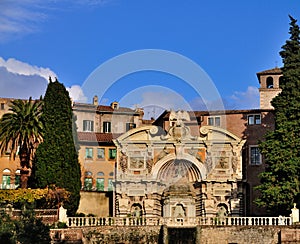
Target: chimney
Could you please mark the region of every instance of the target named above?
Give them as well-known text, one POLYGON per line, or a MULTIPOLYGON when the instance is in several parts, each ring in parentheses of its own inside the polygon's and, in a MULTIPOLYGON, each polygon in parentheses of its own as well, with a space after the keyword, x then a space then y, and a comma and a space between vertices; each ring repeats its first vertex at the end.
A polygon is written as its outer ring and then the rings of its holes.
POLYGON ((98 96, 96 94, 93 98, 93 105, 98 105, 98 96))

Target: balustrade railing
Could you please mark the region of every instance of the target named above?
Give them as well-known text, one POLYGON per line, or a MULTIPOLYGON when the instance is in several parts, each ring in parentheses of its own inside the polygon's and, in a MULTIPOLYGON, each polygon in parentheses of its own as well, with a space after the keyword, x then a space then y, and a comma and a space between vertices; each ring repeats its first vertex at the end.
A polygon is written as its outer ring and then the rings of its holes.
POLYGON ((210 217, 200 217, 178 218, 156 217, 135 218, 129 217, 122 218, 120 217, 67 217, 67 226, 72 227, 104 226, 149 226, 166 225, 172 227, 183 226, 187 227, 201 225, 209 226, 212 225, 240 226, 269 226, 288 225, 292 225, 292 221, 291 217, 283 217, 226 217, 222 218, 210 217))

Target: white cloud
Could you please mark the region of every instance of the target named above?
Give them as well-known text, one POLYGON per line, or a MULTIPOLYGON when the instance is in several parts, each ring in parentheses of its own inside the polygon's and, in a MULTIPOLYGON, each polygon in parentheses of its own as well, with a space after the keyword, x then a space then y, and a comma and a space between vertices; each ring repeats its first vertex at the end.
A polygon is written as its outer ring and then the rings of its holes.
POLYGON ((84 94, 83 91, 79 85, 74 85, 68 88, 67 89, 69 93, 69 94, 73 101, 85 103, 87 102, 87 98, 84 94))
POLYGON ((259 108, 259 91, 257 87, 249 86, 245 92, 241 91, 235 91, 230 97, 234 105, 234 108, 237 109, 252 109, 259 108))
POLYGON ((0 97, 17 98, 28 99, 30 96, 34 98, 38 98, 45 93, 47 87, 48 81, 48 76, 56 76, 56 74, 48 68, 44 68, 31 65, 17 60, 12 58, 6 61, 0 57, 0 97))
POLYGON ((25 63, 21 61, 17 60, 13 58, 9 58, 6 62, 3 58, 0 57, 0 67, 4 67, 6 68, 8 72, 16 74, 30 76, 35 75, 40 76, 48 80, 49 76, 53 77, 57 77, 57 75, 52 71, 48 68, 39 67, 25 63))
MULTIPOLYGON (((49 68, 40 67, 33 65, 17 60, 13 58, 6 60, 0 57, 0 97, 28 99, 30 96, 34 98, 39 98, 41 95, 44 96, 47 86, 50 75, 53 78, 58 76, 49 68)), ((73 101, 85 102, 88 101, 79 85, 74 85, 66 89, 69 91, 69 94, 73 101)))

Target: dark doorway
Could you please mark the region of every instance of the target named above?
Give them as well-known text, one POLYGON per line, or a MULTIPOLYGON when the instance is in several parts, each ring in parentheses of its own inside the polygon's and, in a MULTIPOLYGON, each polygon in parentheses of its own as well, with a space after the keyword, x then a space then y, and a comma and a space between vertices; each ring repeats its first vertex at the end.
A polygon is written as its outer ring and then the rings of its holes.
POLYGON ((171 244, 196 244, 196 228, 168 228, 168 243, 171 244))

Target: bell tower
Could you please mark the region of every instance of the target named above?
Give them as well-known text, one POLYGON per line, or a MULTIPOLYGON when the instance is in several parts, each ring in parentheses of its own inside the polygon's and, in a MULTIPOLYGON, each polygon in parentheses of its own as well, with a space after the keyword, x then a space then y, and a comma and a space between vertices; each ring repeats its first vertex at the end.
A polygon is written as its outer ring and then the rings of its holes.
POLYGON ((263 72, 258 72, 257 75, 260 85, 259 91, 260 95, 260 109, 274 109, 272 105, 271 104, 272 99, 276 96, 281 92, 280 83, 282 75, 282 71, 280 68, 276 67, 274 68, 269 70, 261 71, 263 72))

